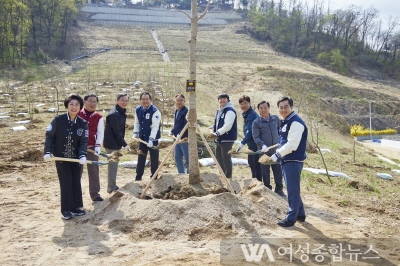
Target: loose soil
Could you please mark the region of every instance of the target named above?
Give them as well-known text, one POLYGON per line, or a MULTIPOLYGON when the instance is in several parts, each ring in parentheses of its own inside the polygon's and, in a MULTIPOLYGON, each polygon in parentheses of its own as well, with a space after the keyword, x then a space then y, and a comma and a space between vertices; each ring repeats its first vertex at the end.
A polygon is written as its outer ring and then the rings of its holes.
MULTIPOLYGON (((61 264, 76 265, 220 265, 220 241, 229 238, 328 239, 385 239, 378 248, 385 260, 381 265, 398 265, 400 247, 397 239, 400 234, 398 212, 388 211, 394 206, 375 207, 372 199, 367 208, 360 208, 356 202, 345 201, 345 194, 340 204, 325 197, 318 196, 303 188, 302 195, 307 215, 306 223, 299 222, 292 228, 280 228, 276 222, 284 218, 287 208, 287 201, 266 188, 259 182, 250 178, 250 171, 247 167, 235 166, 234 175, 230 183, 237 194, 227 192, 218 177, 216 168, 201 168, 201 183, 197 185, 188 185, 188 175, 175 174, 176 170, 174 164, 167 164, 160 173, 160 178, 153 182, 145 200, 139 197, 149 181, 150 170, 146 168, 144 181, 134 181, 135 169, 119 168, 117 182, 122 194, 106 194, 107 166, 100 166, 101 192, 104 201, 93 203, 89 196, 87 170, 82 175, 82 190, 86 215, 65 221, 60 218, 59 185, 54 163, 42 161, 45 128, 53 115, 48 115, 40 118, 44 123, 35 123, 35 127, 25 131, 10 133, 9 126, 0 128, 0 133, 8 138, 0 143, 0 235, 1 265, 57 265, 61 264), (387 235, 386 229, 392 233, 387 235)), ((306 72, 313 71, 340 78, 339 76, 298 59, 282 57, 272 61, 271 65, 306 72)), ((131 29, 93 26, 85 25, 80 33, 92 36, 108 33, 109 37, 103 37, 101 41, 114 40, 111 36, 129 36, 131 29)), ((251 95, 260 87, 265 86, 264 81, 243 79, 241 90, 231 96, 236 101, 244 93, 251 95)), ((281 94, 272 89, 260 97, 266 97, 273 103, 281 94)), ((349 186, 362 191, 371 189, 368 185, 350 181, 349 186)), ((340 77, 344 83, 361 86, 363 81, 340 77)), ((129 153, 122 158, 127 161, 138 159, 136 155, 129 153)), ((88 39, 88 46, 101 47, 96 42, 97 38, 88 39)), ((111 54, 98 55, 103 61, 116 55, 111 54)), ((223 62, 220 69, 214 65, 215 72, 224 71, 223 62)), ((215 113, 209 109, 209 101, 205 101, 210 115, 215 113)), ((239 258, 236 265, 244 264, 243 258, 239 258)), ((218 37, 218 32, 209 32, 214 37, 218 37)), ((377 91, 387 85, 377 85, 377 91)), ((137 148, 136 144, 130 144, 131 148, 137 148)))

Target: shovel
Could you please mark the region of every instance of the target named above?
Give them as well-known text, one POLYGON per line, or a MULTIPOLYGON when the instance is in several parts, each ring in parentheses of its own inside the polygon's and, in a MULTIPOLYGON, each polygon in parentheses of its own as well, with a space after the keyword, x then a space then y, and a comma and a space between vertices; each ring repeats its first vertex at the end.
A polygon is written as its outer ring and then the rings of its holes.
MULTIPOLYGON (((168 147, 166 146, 161 144, 161 142, 158 142, 160 143, 156 146, 150 147, 149 148, 158 150, 159 149, 168 147)), ((149 142, 144 141, 139 138, 133 138, 133 140, 138 141, 146 145, 147 147, 148 143, 149 142)), ((158 139, 154 141, 159 141, 159 139, 158 139)), ((172 144, 173 144, 173 142, 169 143, 172 144)), ((170 146, 169 144, 168 146, 170 146)))
POLYGON ((108 154, 107 154, 100 152, 99 154, 95 153, 96 152, 90 149, 86 149, 88 150, 86 151, 94 154, 98 156, 100 156, 98 155, 102 156, 106 158, 110 158, 111 156, 108 154))
MULTIPOLYGON (((265 153, 260 150, 254 152, 252 151, 241 151, 237 152, 233 150, 229 151, 228 150, 228 154, 237 154, 241 153, 250 155, 263 154, 265 153)), ((276 144, 275 144, 269 147, 269 149, 275 148, 279 146, 279 143, 278 143, 276 144)))
POLYGON ((95 153, 93 150, 89 149, 87 149, 87 153, 88 152, 95 154, 96 156, 100 156, 99 155, 107 158, 108 162, 119 162, 119 158, 123 155, 120 152, 116 151, 114 151, 110 154, 101 153, 99 154, 95 153))
MULTIPOLYGON (((81 160, 77 159, 70 158, 58 157, 51 157, 45 160, 48 161, 59 161, 74 162, 78 162, 81 160)), ((86 159, 86 164, 92 164, 99 165, 99 166, 108 164, 108 162, 93 161, 87 160, 86 159)))

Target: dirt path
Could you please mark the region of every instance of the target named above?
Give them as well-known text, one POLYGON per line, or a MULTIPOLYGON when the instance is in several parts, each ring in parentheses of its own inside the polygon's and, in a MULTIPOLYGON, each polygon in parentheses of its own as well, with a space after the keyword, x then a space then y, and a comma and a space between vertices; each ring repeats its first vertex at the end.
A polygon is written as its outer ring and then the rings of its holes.
MULTIPOLYGON (((225 237, 222 230, 213 229, 213 225, 199 226, 197 231, 190 233, 182 231, 187 221, 178 219, 174 214, 174 209, 179 209, 185 214, 192 211, 198 220, 205 219, 195 206, 190 204, 194 200, 200 204, 209 204, 207 197, 231 208, 230 202, 235 199, 239 200, 237 206, 244 204, 252 204, 245 208, 251 209, 260 202, 268 203, 275 199, 273 206, 286 206, 285 200, 268 191, 261 190, 256 186, 253 192, 236 196, 227 193, 195 199, 192 198, 180 201, 169 201, 153 200, 143 201, 131 196, 128 191, 135 193, 135 189, 144 185, 132 182, 134 169, 120 169, 117 182, 127 194, 121 198, 111 197, 102 191, 105 202, 91 203, 88 193, 87 174, 82 179, 84 204, 87 215, 68 221, 61 220, 59 212, 59 189, 53 164, 39 163, 38 167, 25 171, 9 173, 0 175, 1 185, 0 202, 2 211, 0 217, 0 248, 2 252, 1 265, 54 265, 66 262, 70 265, 80 264, 85 265, 153 265, 158 262, 164 265, 220 265, 220 240, 229 237, 295 238, 326 239, 351 238, 365 238, 373 234, 374 220, 361 210, 359 214, 339 210, 331 204, 311 195, 305 194, 304 199, 308 216, 306 223, 298 223, 290 229, 281 228, 274 223, 283 216, 271 213, 271 217, 265 217, 265 212, 271 212, 272 208, 257 209, 261 212, 250 212, 245 218, 230 209, 239 222, 231 221, 235 230, 227 229, 225 237), (159 216, 146 216, 144 213, 159 213, 159 216), (244 221, 251 218, 255 222, 251 224, 244 221), (177 204, 172 208, 166 206, 170 204, 177 204), (159 204, 167 204, 159 209, 159 204), (262 191, 259 196, 255 191, 262 191), (169 224, 169 231, 164 228, 169 224)), ((106 177, 103 170, 101 183, 104 189, 106 177)), ((392 259, 399 258, 397 252, 386 256, 392 259)), ((192 224, 191 215, 181 215, 192 224)), ((243 177, 235 177, 236 182, 244 182, 243 177)), ((398 249, 388 246, 389 253, 398 249)), ((211 211, 204 209, 206 215, 211 211)))

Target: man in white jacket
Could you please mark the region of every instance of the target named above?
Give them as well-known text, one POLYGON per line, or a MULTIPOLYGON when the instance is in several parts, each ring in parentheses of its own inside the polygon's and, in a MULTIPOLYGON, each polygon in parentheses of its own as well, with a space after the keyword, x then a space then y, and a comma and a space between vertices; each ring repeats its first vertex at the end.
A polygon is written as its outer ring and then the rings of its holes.
POLYGON ((216 152, 216 158, 218 162, 225 174, 226 178, 232 178, 232 166, 231 155, 227 152, 231 150, 234 143, 237 138, 237 117, 236 112, 233 105, 230 101, 229 96, 225 93, 218 95, 218 99, 220 107, 216 115, 214 125, 209 128, 213 130, 213 135, 217 136, 215 154, 216 152))

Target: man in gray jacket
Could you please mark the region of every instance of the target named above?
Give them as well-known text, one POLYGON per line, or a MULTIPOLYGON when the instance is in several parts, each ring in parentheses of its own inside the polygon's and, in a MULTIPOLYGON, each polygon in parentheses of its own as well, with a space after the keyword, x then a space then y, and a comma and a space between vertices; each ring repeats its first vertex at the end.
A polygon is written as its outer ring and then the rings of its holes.
MULTIPOLYGON (((260 116, 253 121, 252 128, 252 132, 253 138, 258 147, 261 151, 265 153, 269 156, 273 155, 276 150, 276 148, 271 149, 267 148, 277 143, 278 143, 279 134, 279 130, 281 122, 277 116, 269 113, 270 108, 270 104, 265 101, 261 101, 257 106, 260 116)), ((272 190, 272 186, 270 184, 270 166, 271 166, 274 175, 275 187, 275 193, 283 197, 287 197, 283 191, 283 185, 282 170, 280 164, 273 164, 273 165, 261 165, 263 182, 265 186, 272 190)))

